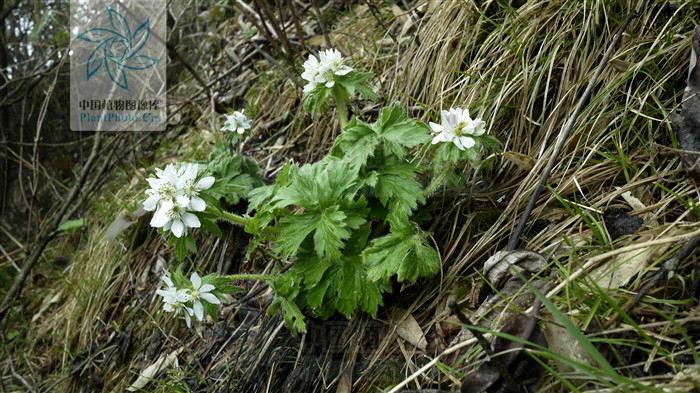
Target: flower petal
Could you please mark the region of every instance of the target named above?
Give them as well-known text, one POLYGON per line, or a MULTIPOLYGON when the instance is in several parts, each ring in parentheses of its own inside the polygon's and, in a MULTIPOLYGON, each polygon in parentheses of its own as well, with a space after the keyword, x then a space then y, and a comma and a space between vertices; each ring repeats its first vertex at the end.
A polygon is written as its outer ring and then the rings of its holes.
POLYGON ((215 178, 211 176, 207 176, 199 180, 196 185, 196 189, 200 190, 204 190, 208 189, 214 184, 215 180, 215 178))
MULTIPOLYGON (((159 228, 163 227, 169 222, 168 209, 166 207, 167 202, 158 209, 156 211, 150 222, 151 227, 159 228)), ((172 202, 169 202, 171 205, 172 207, 172 202)))
POLYGON ((431 122, 429 122, 429 125, 431 129, 435 132, 442 132, 444 129, 442 125, 431 122))
POLYGON ((220 304, 221 302, 216 296, 210 293, 203 293, 199 295, 202 299, 212 304, 220 304))
POLYGON ((460 150, 465 150, 463 144, 461 142, 461 138, 455 138, 453 141, 453 142, 457 147, 460 150))
POLYGON ((199 290, 201 285, 201 278, 196 271, 191 275, 190 280, 192 283, 195 290, 199 290))
POLYGON ((191 318, 188 312, 185 312, 184 315, 185 315, 186 323, 188 328, 191 328, 191 318))
POLYGON ((143 203, 144 210, 148 211, 152 211, 156 209, 157 206, 161 199, 159 195, 155 194, 151 194, 143 203))
POLYGON ((466 148, 470 148, 474 147, 475 143, 475 141, 472 137, 464 136, 463 136, 459 138, 459 139, 462 145, 466 148))
MULTIPOLYGON (((198 197, 194 197, 190 202, 189 207, 194 211, 204 211, 206 208, 206 204, 204 200, 198 197)), ((190 226, 192 225, 187 225, 190 226)))
POLYGON ((199 288, 199 292, 201 293, 205 292, 209 292, 215 289, 215 286, 211 284, 204 284, 199 288))
POLYGON ((182 216, 182 220, 187 227, 199 228, 201 224, 197 216, 191 213, 186 213, 182 216))
POLYGON ((174 220, 172 224, 171 230, 174 235, 178 238, 180 238, 185 230, 185 226, 181 220, 174 220))
POLYGON ((476 119, 475 121, 474 119, 474 131, 473 135, 478 136, 482 135, 486 132, 485 127, 485 123, 484 121, 480 119, 476 119))
POLYGON ((196 301, 194 304, 194 313, 196 318, 200 321, 204 320, 203 319, 204 314, 203 313, 204 311, 202 303, 200 301, 196 301))

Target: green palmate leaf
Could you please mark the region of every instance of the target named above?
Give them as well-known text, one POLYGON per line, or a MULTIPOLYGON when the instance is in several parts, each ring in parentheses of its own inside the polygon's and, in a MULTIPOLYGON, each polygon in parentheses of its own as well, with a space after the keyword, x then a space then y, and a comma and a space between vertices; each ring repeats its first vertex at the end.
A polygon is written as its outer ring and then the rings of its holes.
MULTIPOLYGON (((382 293, 391 290, 387 280, 380 280, 376 282, 367 281, 367 267, 363 264, 361 256, 355 256, 343 256, 336 262, 326 266, 321 279, 311 286, 304 281, 304 289, 299 296, 300 303, 306 305, 313 316, 327 318, 339 311, 349 319, 358 307, 364 311, 376 316, 378 306, 382 304, 382 293)), ((319 259, 312 257, 306 264, 310 264, 319 259)))
POLYGON ((182 273, 181 268, 182 267, 178 266, 173 274, 172 273, 171 279, 175 287, 180 288, 186 288, 190 286, 190 283, 188 279, 186 279, 182 273))
POLYGON ((286 163, 278 175, 274 185, 258 187, 250 192, 249 197, 249 204, 247 212, 249 213, 255 210, 270 210, 271 206, 267 203, 279 190, 289 186, 290 184, 289 173, 292 167, 290 163, 286 163))
POLYGON ((300 289, 295 299, 297 304, 308 309, 313 316, 327 318, 339 311, 349 318, 352 313, 358 308, 375 315, 379 305, 383 304, 381 293, 392 290, 386 279, 375 282, 367 281, 367 267, 362 263, 361 252, 365 247, 372 226, 368 223, 353 232, 341 256, 335 261, 331 261, 325 258, 320 258, 314 250, 314 242, 309 238, 302 245, 297 255, 297 259, 293 268, 287 273, 300 289))
POLYGON ((344 153, 344 157, 358 166, 363 166, 374 153, 377 146, 381 143, 381 139, 377 133, 371 125, 363 122, 354 117, 344 129, 342 135, 336 139, 335 146, 338 146, 344 153))
POLYGON ((272 199, 273 204, 277 207, 285 207, 291 205, 297 205, 308 209, 315 207, 328 208, 337 204, 342 200, 351 200, 355 194, 347 192, 357 188, 356 182, 358 175, 358 170, 351 167, 347 161, 332 159, 328 159, 312 165, 292 166, 290 169, 288 186, 280 189, 272 199))
MULTIPOLYGON (((219 200, 223 198, 229 205, 235 205, 242 199, 247 199, 248 195, 253 189, 264 185, 265 183, 261 175, 261 171, 256 162, 249 157, 241 155, 232 155, 228 148, 219 141, 213 150, 207 165, 208 169, 217 180, 213 186, 208 191, 214 199, 219 200)), ((238 134, 234 132, 227 135, 237 136, 238 134)))
POLYGON ((389 207, 391 210, 387 216, 387 220, 394 225, 399 222, 407 221, 413 210, 417 208, 418 202, 425 203, 425 198, 421 186, 416 180, 404 178, 400 176, 383 174, 378 176, 375 188, 376 195, 380 201, 385 207, 389 207))
POLYGON ((276 296, 268 310, 269 313, 273 313, 277 311, 278 307, 281 306, 283 316, 287 327, 295 334, 302 333, 306 333, 306 327, 304 321, 304 316, 297 305, 293 301, 281 296, 276 296))
POLYGON ((365 73, 354 71, 342 76, 337 76, 335 81, 339 84, 346 90, 349 96, 353 96, 356 90, 365 97, 376 102, 377 98, 376 95, 368 88, 367 83, 374 75, 373 73, 365 73))
POLYGON ((286 258, 295 253, 306 237, 313 233, 316 253, 321 257, 338 258, 343 245, 343 240, 350 237, 350 229, 356 229, 365 222, 366 208, 366 201, 362 198, 352 202, 353 197, 358 186, 357 177, 357 170, 350 168, 343 160, 328 160, 317 164, 291 167, 289 177, 290 181, 288 186, 278 190, 271 202, 277 209, 291 205, 304 207, 304 213, 283 217, 280 221, 280 234, 274 249, 286 258))
POLYGON ((397 274, 399 281, 409 280, 414 281, 419 277, 431 276, 440 269, 440 260, 437 251, 430 246, 426 235, 417 224, 410 222, 405 222, 401 225, 393 225, 390 233, 383 237, 373 240, 370 247, 366 249, 363 255, 369 267, 368 275, 371 280, 376 281, 397 274))
POLYGON ((382 147, 386 156, 403 157, 407 155, 406 149, 425 143, 431 139, 428 127, 419 120, 408 118, 404 109, 397 103, 392 106, 383 109, 380 117, 374 124, 368 124, 354 118, 346 127, 342 135, 336 141, 336 146, 344 152, 344 157, 357 166, 361 166, 365 164, 368 158, 374 155, 378 147, 382 147))
POLYGON ((196 253, 197 249, 196 248, 196 244, 193 238, 191 233, 186 234, 188 235, 183 236, 187 249, 193 253, 196 253))
POLYGON ((317 109, 321 108, 325 105, 327 105, 327 101, 331 93, 331 88, 326 87, 325 84, 318 84, 312 91, 305 93, 302 99, 303 101, 304 109, 306 112, 310 112, 313 117, 317 109))
MULTIPOLYGON (((209 190, 199 192, 199 197, 204 200, 207 206, 215 209, 219 212, 224 211, 219 201, 219 199, 216 195, 216 192, 209 192, 209 190)), ((220 182, 218 179, 215 183, 219 182, 220 182)))

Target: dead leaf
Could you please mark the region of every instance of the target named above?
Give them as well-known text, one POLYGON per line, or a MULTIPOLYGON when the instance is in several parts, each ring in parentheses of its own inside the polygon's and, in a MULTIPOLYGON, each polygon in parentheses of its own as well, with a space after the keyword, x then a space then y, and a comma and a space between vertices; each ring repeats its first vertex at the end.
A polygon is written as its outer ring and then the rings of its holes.
MULTIPOLYGON (((583 349, 579 341, 575 339, 571 333, 565 328, 555 323, 547 322, 553 318, 543 317, 544 321, 544 332, 550 349, 554 352, 564 356, 572 360, 591 366, 597 366, 597 364, 588 352, 583 349)), ((573 372, 574 370, 565 363, 555 360, 559 372, 573 372)), ((581 385, 586 381, 580 381, 581 385)))
POLYGON ((144 369, 140 374, 136 381, 126 388, 127 391, 137 391, 142 389, 147 384, 162 370, 167 367, 171 367, 177 364, 176 362, 177 356, 185 349, 181 347, 181 348, 168 354, 162 354, 155 362, 144 369))
POLYGON ((48 296, 44 298, 41 305, 39 310, 32 318, 32 322, 34 322, 39 319, 42 315, 48 308, 50 305, 55 303, 59 301, 62 294, 62 291, 60 291, 53 296, 49 298, 48 296))
POLYGON ((401 8, 396 4, 392 4, 392 12, 401 26, 403 26, 408 22, 410 18, 408 16, 406 11, 401 8))
POLYGON ((340 377, 337 384, 336 393, 352 393, 352 367, 348 367, 343 373, 340 377))
POLYGON ((415 319, 407 310, 397 308, 392 312, 391 317, 392 323, 397 324, 397 334, 411 344, 420 349, 425 350, 427 346, 427 341, 424 333, 415 319), (402 318, 404 322, 401 322, 402 318))
MULTIPOLYGON (((593 271, 592 276, 600 287, 609 289, 620 288, 628 284, 630 280, 645 269, 650 263, 658 258, 662 255, 670 248, 671 243, 631 251, 616 255, 607 262, 593 271)), ((647 240, 652 240, 653 236, 650 234, 642 237, 639 241, 643 242, 647 240)), ((673 236, 673 233, 668 234, 673 236)))
POLYGON ((123 232, 132 225, 137 222, 139 217, 143 216, 146 212, 141 205, 134 212, 129 215, 121 215, 116 218, 110 225, 107 229, 105 235, 107 239, 110 243, 114 242, 117 236, 123 232))
POLYGON ((524 154, 516 152, 510 151, 502 153, 502 156, 513 163, 521 169, 525 171, 529 171, 536 165, 537 161, 536 159, 524 154))
POLYGON ((517 250, 515 251, 499 251, 494 254, 484 263, 483 272, 487 279, 494 285, 502 281, 504 277, 511 276, 510 266, 513 265, 521 269, 532 273, 536 273, 546 268, 547 264, 546 260, 539 254, 531 251, 523 250, 517 250))

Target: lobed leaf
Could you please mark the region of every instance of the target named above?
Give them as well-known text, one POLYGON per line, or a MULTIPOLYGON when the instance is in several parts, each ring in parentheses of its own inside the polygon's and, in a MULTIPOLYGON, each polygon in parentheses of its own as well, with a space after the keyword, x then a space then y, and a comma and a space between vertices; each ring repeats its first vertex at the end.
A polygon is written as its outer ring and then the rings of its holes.
POLYGON ((440 259, 437 251, 428 244, 426 235, 418 225, 412 222, 406 222, 401 225, 392 225, 392 230, 388 235, 374 240, 363 254, 365 260, 369 267, 368 272, 369 279, 373 281, 384 279, 396 274, 399 281, 415 281, 420 277, 432 276, 440 269, 440 259))

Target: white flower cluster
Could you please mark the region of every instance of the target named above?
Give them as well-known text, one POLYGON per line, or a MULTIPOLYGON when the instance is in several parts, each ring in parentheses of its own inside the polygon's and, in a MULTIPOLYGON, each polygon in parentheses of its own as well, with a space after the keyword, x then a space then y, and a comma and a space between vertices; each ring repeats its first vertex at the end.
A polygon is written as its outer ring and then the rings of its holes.
POLYGON ((164 170, 156 169, 157 178, 147 178, 148 183, 152 187, 145 192, 148 197, 143 203, 144 209, 148 211, 156 210, 150 223, 152 227, 161 228, 166 231, 170 230, 177 238, 187 234, 187 228, 192 227, 199 228, 200 224, 198 217, 190 212, 200 212, 206 209, 206 202, 198 196, 202 190, 210 189, 216 179, 210 176, 201 179, 195 183, 198 172, 198 165, 192 163, 183 168, 177 170, 173 164, 169 164, 164 170))
POLYGON ((429 124, 433 131, 438 133, 432 141, 432 145, 441 142, 449 142, 453 143, 461 150, 469 149, 475 145, 475 139, 471 136, 479 136, 485 134, 485 122, 481 119, 471 119, 468 109, 456 108, 457 109, 450 108, 449 111, 441 110, 442 125, 431 122, 429 124))
POLYGON ((188 327, 191 327, 191 317, 194 316, 200 321, 204 321, 204 306, 201 301, 203 300, 211 304, 220 304, 221 302, 211 291, 215 289, 215 286, 210 284, 202 284, 202 279, 195 271, 190 278, 190 284, 188 288, 177 288, 167 273, 161 278, 165 284, 164 289, 157 290, 156 293, 161 296, 164 303, 163 307, 166 312, 173 312, 177 314, 182 310, 188 327))
POLYGON ((312 54, 303 65, 304 71, 300 76, 309 83, 304 86, 303 92, 307 93, 313 90, 317 85, 322 84, 329 88, 333 87, 335 83, 335 76, 341 76, 349 73, 354 70, 345 64, 340 52, 335 49, 330 49, 320 52, 318 58, 312 54))
POLYGON ((243 134, 246 129, 251 129, 251 122, 246 116, 246 115, 239 111, 234 111, 233 114, 225 115, 226 119, 222 130, 234 131, 239 134, 243 134))

